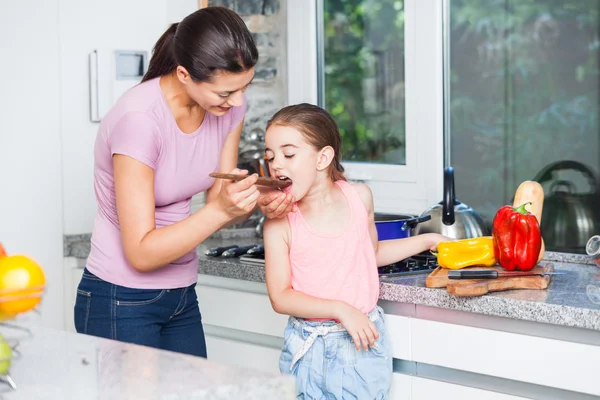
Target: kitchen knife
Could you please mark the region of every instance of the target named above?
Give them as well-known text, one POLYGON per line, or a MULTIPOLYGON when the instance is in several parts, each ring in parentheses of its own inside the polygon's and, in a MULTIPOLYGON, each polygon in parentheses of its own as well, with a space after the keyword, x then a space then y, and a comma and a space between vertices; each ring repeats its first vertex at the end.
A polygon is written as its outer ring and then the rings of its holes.
POLYGON ((258 245, 248 250, 246 254, 253 255, 264 255, 264 246, 262 245, 258 245))
POLYGON ((208 249, 203 253, 207 256, 219 256, 224 252, 227 250, 239 247, 238 245, 231 245, 233 246, 220 247, 216 247, 208 249))
POLYGON ((523 276, 533 276, 540 275, 538 276, 549 275, 557 275, 564 274, 561 272, 542 272, 520 271, 509 271, 487 270, 449 270, 448 273, 448 279, 496 279, 500 277, 523 276))
POLYGON ((249 246, 232 248, 222 253, 221 257, 228 258, 237 257, 243 254, 246 254, 249 250, 254 248, 258 246, 255 245, 251 245, 249 246))

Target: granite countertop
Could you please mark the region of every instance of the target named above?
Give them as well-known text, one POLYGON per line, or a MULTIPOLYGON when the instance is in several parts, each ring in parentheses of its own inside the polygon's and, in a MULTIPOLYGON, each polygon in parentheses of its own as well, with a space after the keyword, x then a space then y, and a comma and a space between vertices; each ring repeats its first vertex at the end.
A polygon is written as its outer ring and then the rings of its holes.
MULTIPOLYGON (((381 279, 380 299, 390 301, 443 308, 537 322, 596 330, 600 331, 600 270, 587 256, 574 254, 547 252, 543 262, 553 262, 555 271, 564 273, 553 277, 547 290, 515 290, 491 293, 484 296, 467 298, 450 295, 443 289, 425 288, 426 274, 421 273, 403 277, 389 277, 381 279)), ((226 259, 207 257, 202 254, 206 248, 236 244, 240 245, 261 244, 261 239, 249 235, 238 237, 225 235, 206 240, 199 248, 199 273, 209 275, 258 282, 265 282, 264 266, 242 263, 237 259, 226 259)), ((85 258, 89 252, 89 237, 79 236, 65 237, 65 256, 85 258)))
POLYGON ((17 348, 20 355, 12 360, 9 374, 17 387, 14 391, 6 382, 0 383, 0 398, 5 400, 68 399, 194 399, 218 400, 223 399, 295 399, 295 383, 290 377, 228 366, 197 357, 80 334, 33 326, 30 335, 0 324, 0 331, 12 345, 18 340, 17 348))

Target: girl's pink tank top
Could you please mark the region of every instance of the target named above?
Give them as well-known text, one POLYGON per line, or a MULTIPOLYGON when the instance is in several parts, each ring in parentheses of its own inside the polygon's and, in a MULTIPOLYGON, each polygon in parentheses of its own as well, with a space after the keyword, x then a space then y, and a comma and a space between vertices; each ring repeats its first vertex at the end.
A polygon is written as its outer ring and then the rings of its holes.
POLYGON ((291 232, 290 259, 292 288, 318 298, 344 301, 366 314, 376 306, 379 295, 379 281, 375 253, 369 233, 369 221, 366 207, 356 191, 348 182, 335 181, 342 191, 349 205, 351 215, 345 229, 341 233, 330 234, 317 232, 310 227, 299 210, 288 215, 291 232))

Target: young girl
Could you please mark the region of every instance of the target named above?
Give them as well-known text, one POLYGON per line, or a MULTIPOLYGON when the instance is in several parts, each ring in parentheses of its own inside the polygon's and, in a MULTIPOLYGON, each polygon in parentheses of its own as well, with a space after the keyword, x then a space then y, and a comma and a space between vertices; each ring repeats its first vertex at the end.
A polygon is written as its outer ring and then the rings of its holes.
POLYGON ((268 121, 266 135, 266 152, 272 177, 293 183, 283 190, 297 198, 297 210, 289 213, 286 218, 269 220, 264 227, 267 289, 275 312, 291 315, 284 333, 284 345, 280 359, 280 371, 296 376, 298 397, 309 399, 333 398, 338 399, 386 399, 391 382, 392 366, 391 344, 386 332, 383 310, 377 306, 379 294, 379 281, 376 267, 392 263, 428 249, 436 249, 438 242, 449 239, 439 234, 424 234, 409 238, 379 242, 375 226, 372 194, 367 185, 346 183, 340 156, 341 138, 335 120, 324 110, 308 103, 284 107, 268 121))

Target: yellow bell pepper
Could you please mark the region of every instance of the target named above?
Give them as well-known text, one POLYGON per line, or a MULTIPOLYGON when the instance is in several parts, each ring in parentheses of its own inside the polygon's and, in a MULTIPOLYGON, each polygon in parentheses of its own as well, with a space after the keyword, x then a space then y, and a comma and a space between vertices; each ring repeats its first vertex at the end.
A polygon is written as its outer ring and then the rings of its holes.
POLYGON ((472 266, 483 266, 490 267, 496 265, 496 260, 494 254, 494 248, 492 236, 485 236, 483 237, 473 238, 444 242, 440 242, 437 247, 437 263, 442 267, 454 270, 472 266))

